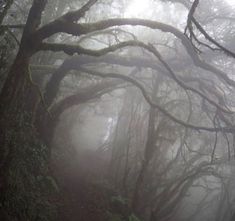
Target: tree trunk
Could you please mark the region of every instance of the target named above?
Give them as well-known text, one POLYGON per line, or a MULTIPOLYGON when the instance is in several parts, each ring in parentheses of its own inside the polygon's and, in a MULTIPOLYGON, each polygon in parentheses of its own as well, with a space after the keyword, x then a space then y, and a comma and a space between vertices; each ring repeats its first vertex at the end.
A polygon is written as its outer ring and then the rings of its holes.
POLYGON ((4 165, 6 164, 6 152, 11 153, 7 146, 8 140, 10 139, 7 135, 9 130, 14 129, 17 125, 18 122, 16 120, 21 111, 23 111, 24 107, 24 99, 26 98, 24 94, 26 85, 25 73, 26 73, 28 68, 29 62, 29 58, 23 53, 19 53, 16 58, 14 63, 9 73, 3 88, 0 95, 0 152, 4 154, 0 154, 0 174, 2 174, 2 167, 5 169, 4 165))
POLYGON ((28 53, 24 53, 20 51, 17 56, 13 65, 8 75, 0 96, 0 173, 0 190, 1 194, 0 203, 0 220, 25 220, 23 209, 19 208, 20 202, 17 202, 15 207, 14 204, 14 197, 19 197, 23 196, 28 207, 27 202, 28 192, 31 189, 27 189, 32 175, 40 174, 40 171, 36 165, 34 170, 31 164, 29 166, 30 158, 29 153, 33 147, 36 148, 37 136, 31 124, 32 120, 32 110, 31 108, 34 102, 33 96, 29 97, 29 94, 32 88, 27 78, 29 63, 29 58, 28 53), (13 175, 15 172, 18 176, 13 175), (16 215, 16 210, 19 214, 16 215), (26 187, 27 191, 24 192, 26 187))
POLYGON ((141 214, 140 207, 141 190, 142 192, 143 190, 145 176, 147 172, 149 165, 150 161, 151 162, 153 155, 156 150, 155 145, 157 137, 157 134, 155 130, 155 110, 154 108, 150 108, 149 114, 148 127, 147 138, 144 155, 144 159, 142 162, 141 168, 137 178, 133 195, 132 202, 132 209, 137 215, 141 214))

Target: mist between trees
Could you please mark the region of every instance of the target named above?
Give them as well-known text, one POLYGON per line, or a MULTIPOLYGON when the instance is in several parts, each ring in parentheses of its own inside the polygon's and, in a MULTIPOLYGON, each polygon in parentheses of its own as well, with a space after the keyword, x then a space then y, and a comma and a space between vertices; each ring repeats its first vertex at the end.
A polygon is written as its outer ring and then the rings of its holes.
POLYGON ((235 27, 235 3, 230 0, 193 0, 148 0, 144 1, 110 0, 2 0, 0 4, 0 215, 0 221, 188 221, 235 221, 235 215, 235 62, 235 45, 234 41, 235 27))

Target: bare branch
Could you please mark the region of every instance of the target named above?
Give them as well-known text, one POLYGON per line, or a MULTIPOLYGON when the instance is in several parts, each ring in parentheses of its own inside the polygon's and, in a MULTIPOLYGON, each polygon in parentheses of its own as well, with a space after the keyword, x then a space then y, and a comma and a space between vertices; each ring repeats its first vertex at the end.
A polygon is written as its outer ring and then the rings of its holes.
MULTIPOLYGON (((199 0, 195 0, 193 3, 188 15, 187 24, 187 26, 185 28, 185 34, 188 28, 189 29, 190 35, 191 35, 193 27, 192 26, 192 19, 197 7, 199 3, 199 0)), ((191 36, 190 37, 191 39, 191 36)))
MULTIPOLYGON (((213 163, 214 159, 215 152, 216 150, 218 137, 218 133, 216 131, 215 135, 215 139, 213 149, 211 156, 211 163, 213 163)), ((215 124, 216 124, 215 120, 216 122, 216 114, 213 120, 214 127, 216 127, 215 124)))
POLYGON ((110 52, 113 52, 119 49, 129 46, 140 46, 140 48, 143 43, 140 43, 142 42, 131 40, 133 41, 128 41, 122 42, 118 44, 110 46, 106 48, 98 50, 86 49, 78 45, 61 44, 51 43, 43 43, 39 46, 40 48, 40 50, 46 51, 48 50, 56 52, 62 51, 69 55, 78 54, 84 54, 94 56, 101 56, 110 52))
POLYGON ((85 13, 99 0, 89 0, 86 4, 79 9, 75 11, 69 12, 62 16, 61 18, 67 20, 65 21, 73 22, 78 20, 85 15, 85 13))
POLYGON ((215 128, 206 127, 200 126, 196 126, 192 124, 186 122, 175 117, 169 113, 163 108, 158 104, 153 102, 149 96, 145 89, 139 82, 132 78, 128 76, 123 75, 114 73, 102 73, 97 71, 93 71, 85 68, 80 68, 80 70, 93 75, 95 76, 99 76, 105 78, 117 78, 122 79, 130 83, 131 83, 139 89, 147 102, 151 106, 158 109, 160 112, 170 119, 176 123, 188 128, 200 131, 217 132, 223 131, 224 132, 230 133, 234 133, 234 128, 229 127, 215 128))
POLYGON ((154 55, 160 61, 170 74, 171 77, 178 85, 186 90, 189 90, 197 94, 204 99, 217 108, 226 113, 232 113, 229 109, 225 109, 196 89, 189 86, 184 83, 183 81, 179 80, 168 64, 163 60, 159 52, 151 45, 147 45, 139 41, 132 40, 132 41, 121 42, 121 43, 105 48, 98 50, 84 49, 83 47, 75 45, 59 44, 42 43, 40 48, 42 49, 40 50, 62 51, 70 55, 72 55, 75 53, 79 54, 83 54, 95 56, 100 56, 117 50, 118 49, 129 46, 138 46, 145 49, 154 55))
POLYGON ((195 25, 198 29, 204 36, 206 39, 215 45, 223 51, 224 51, 225 55, 226 53, 227 55, 232 57, 235 58, 235 53, 229 50, 220 44, 211 37, 203 28, 197 21, 195 18, 192 18, 192 20, 195 25))
POLYGON ((156 48, 150 45, 150 47, 148 47, 152 52, 159 60, 163 65, 169 72, 172 78, 173 79, 175 80, 177 84, 186 90, 192 91, 193 92, 197 94, 201 97, 208 101, 208 102, 216 107, 222 111, 226 113, 232 113, 227 107, 227 110, 222 107, 212 100, 199 91, 194 88, 191 87, 185 84, 184 82, 177 78, 177 77, 173 71, 170 67, 163 59, 159 52, 156 49, 156 48))
POLYGON ((88 86, 84 89, 83 89, 72 95, 65 98, 54 105, 52 106, 51 111, 54 120, 58 120, 58 118, 62 112, 71 107, 88 101, 94 99, 99 98, 104 94, 110 91, 111 91, 115 90, 117 85, 119 85, 124 82, 123 81, 118 79, 116 80, 108 80, 88 86))
MULTIPOLYGON (((154 21, 142 19, 120 19, 109 19, 101 21, 95 23, 81 24, 61 22, 57 21, 54 25, 45 26, 38 30, 35 34, 35 38, 41 39, 45 39, 53 34, 60 32, 71 34, 75 36, 78 36, 92 32, 105 29, 110 27, 117 26, 130 25, 135 26, 139 25, 140 26, 144 26, 152 29, 156 29, 160 30, 164 32, 170 33, 180 39, 188 54, 191 58, 196 66, 200 67, 216 75, 220 79, 221 79, 231 86, 235 87, 235 81, 231 79, 222 71, 218 69, 212 65, 208 64, 202 60, 196 52, 194 47, 188 38, 180 31, 174 27, 166 24, 154 21)), ((61 46, 54 47, 48 45, 44 47, 46 51, 46 47, 48 51, 50 47, 52 51, 61 46)), ((70 48, 71 52, 75 51, 73 47, 70 48)), ((60 50, 64 50, 62 46, 60 50)))

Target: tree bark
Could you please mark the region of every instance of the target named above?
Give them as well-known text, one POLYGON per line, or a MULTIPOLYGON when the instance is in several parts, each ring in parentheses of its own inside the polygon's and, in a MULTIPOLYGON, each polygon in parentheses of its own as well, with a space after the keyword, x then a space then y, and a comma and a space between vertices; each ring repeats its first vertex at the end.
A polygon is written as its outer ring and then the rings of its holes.
POLYGON ((149 163, 151 162, 153 155, 154 152, 156 148, 155 147, 156 140, 157 138, 157 134, 154 128, 155 126, 155 110, 152 108, 150 108, 149 114, 148 127, 147 138, 144 155, 144 159, 142 162, 141 168, 136 182, 133 196, 132 201, 132 209, 137 215, 141 213, 140 208, 140 202, 141 192, 143 189, 145 175, 148 169, 149 163))

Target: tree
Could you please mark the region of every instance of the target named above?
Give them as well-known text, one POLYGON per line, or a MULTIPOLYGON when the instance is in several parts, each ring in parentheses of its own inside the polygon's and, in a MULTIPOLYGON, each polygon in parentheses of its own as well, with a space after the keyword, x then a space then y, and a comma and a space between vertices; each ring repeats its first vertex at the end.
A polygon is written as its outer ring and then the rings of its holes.
MULTIPOLYGON (((212 63, 204 61, 199 54, 201 48, 196 46, 195 42, 200 46, 212 49, 212 45, 205 45, 195 33, 193 27, 195 26, 204 37, 211 44, 234 59, 234 53, 216 41, 207 33, 194 16, 199 1, 195 1, 189 11, 186 30, 189 35, 170 25, 160 22, 150 20, 134 18, 112 18, 90 22, 83 22, 83 16, 98 4, 96 0, 90 0, 77 10, 70 11, 62 15, 66 2, 57 1, 57 10, 52 21, 45 24, 42 20, 44 10, 48 3, 46 0, 33 0, 26 23, 22 25, 2 25, 1 28, 8 28, 12 29, 19 28, 23 30, 18 52, 14 61, 9 71, 0 95, 0 145, 1 149, 0 168, 0 192, 9 193, 12 187, 11 178, 12 169, 16 159, 24 160, 24 156, 20 156, 21 150, 29 151, 32 143, 42 147, 41 139, 48 144, 53 134, 54 123, 49 118, 51 114, 55 114, 57 120, 60 113, 72 105, 77 104, 83 99, 87 100, 105 93, 104 86, 111 90, 118 82, 111 82, 98 84, 87 89, 84 96, 80 94, 74 95, 55 105, 53 109, 48 109, 55 100, 61 82, 68 70, 78 69, 91 75, 106 78, 117 78, 129 83, 138 88, 149 105, 152 114, 157 110, 173 123, 188 129, 204 132, 209 132, 217 135, 212 156, 212 162, 216 149, 218 132, 227 137, 234 133, 232 104, 225 99, 231 92, 226 88, 234 89, 235 84, 234 79, 212 63), (99 57, 126 47, 137 47, 146 51, 153 61, 144 61, 132 59, 128 62, 124 59, 110 56, 103 57, 103 62, 108 63, 122 64, 124 66, 133 66, 148 67, 155 69, 164 74, 171 80, 173 87, 177 87, 189 94, 189 100, 195 100, 199 103, 207 124, 201 126, 201 122, 186 120, 184 116, 171 111, 154 100, 138 79, 132 76, 115 73, 107 73, 83 67, 88 58, 80 55, 99 57), (118 27, 127 26, 140 26, 172 35, 179 41, 195 66, 210 74, 202 80, 197 75, 188 77, 175 72, 173 68, 169 65, 162 53, 154 44, 141 42, 135 38, 119 42, 116 38, 116 42, 101 49, 87 49, 78 44, 57 43, 59 38, 54 35, 70 34, 74 37, 87 38, 112 32, 113 27, 117 34, 118 27), (45 93, 41 92, 39 85, 33 81, 30 60, 34 59, 34 54, 45 51, 56 52, 63 52, 68 55, 79 55, 65 61, 63 65, 55 71, 45 87, 45 93), (49 123, 49 132, 44 130, 49 123), (66 61, 70 66, 66 67, 66 61), (217 86, 212 86, 213 82, 217 86)), ((1 8, 1 24, 13 1, 7 1, 1 8)), ((40 171, 40 165, 29 171, 35 176, 39 173, 46 174, 45 170, 40 171)), ((18 210, 14 216, 18 221, 22 219, 22 209, 18 210)), ((1 209, 5 220, 9 220, 9 210, 1 209)), ((141 174, 136 189, 136 197, 138 198, 139 187, 142 181, 141 174)), ((178 186, 184 189, 180 184, 187 182, 183 179, 179 181, 178 186)), ((90 63, 101 62, 102 58, 94 60, 90 63)), ((142 169, 144 175, 147 165, 143 164, 142 169)), ((7 205, 4 201, 7 195, 2 198, 3 204, 7 205)), ((152 217, 161 216, 155 212, 152 217)), ((146 152, 150 148, 147 141, 146 152)), ((174 192, 176 187, 169 187, 174 192)), ((198 175, 198 169, 193 174, 198 175)), ((164 215, 169 207, 163 211, 164 215)), ((20 186, 16 192, 20 192, 20 186)), ((23 169, 20 174, 23 176, 23 169)), ((183 67, 179 64, 179 68, 183 67)))

